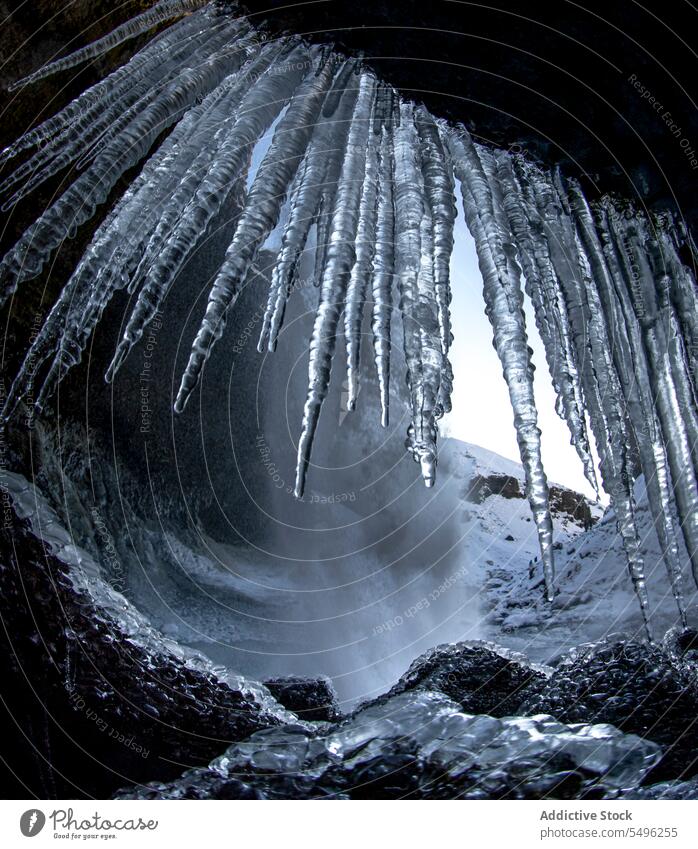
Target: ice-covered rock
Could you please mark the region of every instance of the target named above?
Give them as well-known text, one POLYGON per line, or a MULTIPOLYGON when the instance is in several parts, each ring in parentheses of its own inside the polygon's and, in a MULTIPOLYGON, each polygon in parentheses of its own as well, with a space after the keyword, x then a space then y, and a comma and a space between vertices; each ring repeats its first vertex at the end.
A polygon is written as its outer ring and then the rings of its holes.
POLYGON ((657 742, 662 748, 662 758, 653 768, 651 778, 656 781, 693 777, 698 771, 698 728, 695 721, 698 708, 698 685, 697 668, 691 664, 679 665, 657 647, 633 641, 610 640, 575 649, 560 662, 547 682, 524 702, 521 710, 526 713, 547 712, 563 722, 609 723, 624 731, 657 742))
POLYGON ((487 715, 469 715, 442 693, 416 689, 368 706, 327 731, 310 732, 294 725, 262 731, 229 749, 205 770, 188 771, 179 781, 120 791, 119 798, 272 798, 323 797, 356 798, 592 798, 638 786, 659 755, 659 747, 607 725, 561 724, 548 716, 495 718, 487 715))
POLYGON ((523 657, 493 644, 479 643, 456 643, 437 646, 416 659, 386 695, 376 701, 383 701, 395 695, 412 690, 438 690, 459 704, 465 712, 490 715, 495 717, 510 716, 516 714, 527 691, 534 683, 545 681, 545 675, 540 668, 535 668, 523 657))

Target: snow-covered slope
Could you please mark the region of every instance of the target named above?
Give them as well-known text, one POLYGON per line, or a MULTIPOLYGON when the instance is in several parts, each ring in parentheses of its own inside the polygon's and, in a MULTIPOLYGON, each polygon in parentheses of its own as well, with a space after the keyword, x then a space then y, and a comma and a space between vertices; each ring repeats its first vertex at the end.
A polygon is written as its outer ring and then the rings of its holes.
MULTIPOLYGON (((571 646, 617 632, 644 636, 641 616, 627 571, 613 511, 594 504, 588 505, 595 525, 585 530, 585 522, 559 510, 555 516, 556 598, 552 606, 544 601, 542 568, 537 555, 537 538, 526 500, 494 493, 475 505, 467 493, 474 475, 516 478, 523 491, 523 470, 519 465, 482 448, 463 443, 451 445, 446 460, 453 475, 462 479, 463 519, 467 526, 463 555, 482 576, 482 630, 485 637, 520 650, 536 660, 545 662, 571 646)), ((651 623, 658 638, 670 627, 678 623, 677 609, 672 595, 648 507, 643 478, 635 486, 638 520, 651 606, 651 623)), ((689 623, 698 621, 698 601, 684 550, 682 554, 689 623)), ((551 485, 553 494, 559 489, 551 485)))

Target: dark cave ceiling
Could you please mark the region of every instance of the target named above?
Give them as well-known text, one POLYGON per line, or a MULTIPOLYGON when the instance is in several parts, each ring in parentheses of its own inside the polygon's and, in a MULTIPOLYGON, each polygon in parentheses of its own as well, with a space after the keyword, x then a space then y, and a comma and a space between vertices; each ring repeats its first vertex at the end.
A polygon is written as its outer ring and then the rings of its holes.
MULTIPOLYGON (((698 168, 698 131, 694 93, 695 52, 691 44, 698 14, 687 0, 665 2, 542 0, 493 0, 488 4, 449 0, 311 0, 293 4, 280 0, 249 0, 241 5, 258 25, 263 21, 271 33, 296 32, 320 42, 333 42, 348 53, 363 53, 381 76, 440 116, 462 121, 481 139, 503 147, 520 145, 536 158, 558 163, 589 181, 588 187, 638 197, 651 206, 677 203, 685 217, 694 225, 697 211, 693 188, 698 168)), ((12 13, 0 36, 6 61, 0 73, 2 83, 38 66, 74 39, 73 46, 91 40, 151 2, 140 0, 36 0, 2 0, 0 13, 12 13)), ((89 67, 40 84, 17 99, 4 97, 1 105, 13 111, 1 131, 3 143, 18 135, 60 86, 63 90, 53 102, 56 108, 91 82, 95 71, 89 67)), ((134 45, 116 49, 106 62, 122 61, 134 45)))

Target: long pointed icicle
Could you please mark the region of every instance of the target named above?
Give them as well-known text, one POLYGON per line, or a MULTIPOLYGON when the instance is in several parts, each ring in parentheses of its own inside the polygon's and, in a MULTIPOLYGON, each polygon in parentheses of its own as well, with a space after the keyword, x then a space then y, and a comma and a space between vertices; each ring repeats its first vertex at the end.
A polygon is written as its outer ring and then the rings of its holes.
POLYGON ((372 271, 376 229, 378 166, 377 140, 374 132, 369 132, 368 137, 364 179, 359 212, 359 218, 356 239, 356 257, 348 283, 344 316, 344 328, 347 359, 347 379, 348 383, 347 406, 348 410, 354 410, 358 394, 363 310, 368 286, 372 271))
POLYGON ((143 157, 162 130, 181 119, 182 115, 197 99, 209 93, 232 69, 230 60, 235 50, 231 47, 211 57, 204 65, 183 71, 178 80, 103 151, 91 165, 46 211, 25 233, 0 263, 0 275, 3 285, 0 303, 4 302, 16 289, 20 283, 38 276, 44 265, 63 240, 94 215, 98 206, 103 203, 120 176, 143 157))
POLYGON ((496 218, 491 190, 476 148, 465 129, 449 137, 456 175, 461 184, 466 221, 475 241, 481 273, 483 277, 486 310, 494 331, 494 343, 501 362, 511 398, 522 462, 526 473, 526 489, 538 533, 548 600, 553 598, 554 562, 552 544, 553 530, 549 507, 547 482, 541 459, 540 431, 538 427, 533 385, 533 370, 527 341, 519 277, 515 267, 505 253, 505 237, 496 218))
POLYGON ((198 9, 205 5, 209 0, 160 0, 156 5, 119 26, 105 36, 67 56, 49 63, 31 74, 11 84, 8 88, 13 91, 28 84, 32 84, 51 75, 74 67, 84 62, 102 55, 117 46, 147 31, 158 24, 175 17, 198 9))
MULTIPOLYGON (((332 88, 328 93, 324 108, 331 103, 332 115, 323 116, 315 129, 305 157, 302 179, 298 181, 291 196, 289 217, 283 232, 281 246, 272 275, 269 294, 258 345, 260 352, 264 349, 264 342, 268 339, 268 349, 274 352, 283 323, 287 301, 294 284, 301 253, 305 247, 310 230, 317 217, 321 198, 330 170, 329 160, 342 162, 351 117, 358 92, 358 85, 347 88, 346 67, 354 68, 353 61, 346 63, 337 73, 332 88)), ((350 73, 350 81, 355 78, 350 73)))
POLYGON ((683 234, 682 229, 671 214, 665 213, 654 215, 652 232, 648 237, 648 249, 659 260, 657 266, 662 276, 666 276, 669 282, 669 295, 678 319, 693 385, 694 392, 698 397, 698 283, 695 276, 695 265, 698 258, 692 239, 683 234), (685 250, 692 259, 692 266, 685 265, 678 254, 680 250, 685 250))
MULTIPOLYGON (((239 34, 238 28, 232 25, 204 28, 197 39, 189 39, 167 51, 156 64, 152 73, 140 81, 132 81, 126 92, 114 102, 102 104, 102 108, 89 110, 54 139, 40 147, 38 151, 5 179, 0 185, 0 193, 4 194, 10 189, 19 184, 13 195, 3 203, 2 210, 8 211, 41 184, 80 157, 82 165, 99 155, 114 139, 149 107, 153 105, 182 72, 183 64, 194 66, 202 64, 223 47, 227 56, 230 52, 230 45, 239 34)), ((242 56, 251 43, 249 37, 238 42, 242 56)))
MULTIPOLYGON (((274 62, 278 62, 288 55, 288 45, 273 45, 262 52, 259 61, 265 64, 265 68, 255 63, 261 74, 255 85, 246 93, 236 113, 237 120, 226 131, 226 136, 201 180, 197 179, 194 193, 190 197, 149 270, 147 282, 141 290, 107 375, 107 380, 112 378, 133 346, 141 337, 145 328, 160 308, 174 280, 203 237, 210 222, 226 201, 238 188, 240 175, 247 173, 254 146, 290 98, 297 77, 283 73, 275 74, 269 72, 274 62)), ((179 196, 176 192, 172 200, 177 201, 179 196)))
MULTIPOLYGON (((153 226, 160 221, 163 205, 201 148, 210 145, 208 120, 220 105, 219 101, 229 84, 225 81, 199 105, 189 111, 148 161, 96 232, 94 238, 33 342, 9 391, 2 415, 6 418, 36 380, 36 376, 61 340, 70 337, 74 340, 85 335, 95 326, 104 307, 115 291, 127 283, 137 263, 153 226)), ((253 63, 245 67, 245 74, 257 66, 253 63)), ((39 393, 45 397, 51 389, 47 387, 39 393)), ((66 372, 65 363, 61 375, 66 372)))
MULTIPOLYGON (((588 349, 593 370, 594 391, 598 394, 600 408, 604 420, 603 431, 597 431, 596 440, 600 455, 600 463, 605 489, 609 493, 626 555, 629 572, 642 612, 648 637, 652 638, 649 620, 649 606, 644 567, 635 515, 636 509, 633 491, 634 446, 634 435, 628 425, 627 410, 612 355, 612 346, 601 300, 597 288, 607 277, 603 256, 589 208, 577 184, 569 180, 569 203, 576 227, 577 253, 582 280, 572 279, 569 284, 578 288, 578 295, 583 305, 584 334, 588 340, 588 349)), ((580 357, 587 352, 581 350, 580 357)))
POLYGON ((507 152, 501 151, 496 154, 498 176, 502 184, 504 209, 518 246, 518 257, 524 272, 526 289, 533 305, 536 322, 543 343, 549 370, 558 399, 557 410, 566 422, 571 436, 571 441, 582 463, 585 477, 598 494, 598 488, 584 414, 584 404, 579 371, 571 338, 568 318, 559 283, 550 255, 542 221, 532 194, 530 181, 541 178, 532 167, 526 168, 521 162, 518 178, 515 172, 513 157, 507 152))
MULTIPOLYGON (((628 361, 630 374, 624 375, 626 399, 633 390, 639 395, 639 405, 632 402, 628 405, 638 437, 641 463, 646 485, 649 503, 663 558, 682 623, 687 625, 683 586, 683 581, 669 480, 668 460, 652 396, 648 364, 640 324, 633 301, 633 288, 638 285, 636 264, 627 264, 626 245, 620 240, 617 225, 609 225, 609 219, 616 211, 598 204, 596 222, 608 268, 612 289, 608 290, 617 298, 625 329, 619 336, 613 348, 622 349, 628 361)), ((644 306, 644 298, 638 306, 642 310, 644 306)))
POLYGON ((400 108, 400 125, 395 131, 394 160, 395 234, 395 272, 400 295, 400 307, 403 317, 404 348, 411 413, 406 445, 413 458, 420 466, 425 485, 430 488, 435 483, 437 460, 437 418, 443 413, 438 402, 443 363, 434 280, 433 224, 429 207, 425 200, 420 151, 412 106, 403 103, 400 108))
MULTIPOLYGON (((341 167, 343 160, 341 156, 331 156, 328 161, 328 166, 322 188, 319 209, 315 220, 316 228, 316 242, 314 280, 315 286, 320 286, 323 272, 325 267, 331 231, 331 224, 341 167)), ((340 101, 339 94, 343 86, 350 91, 356 84, 356 80, 360 66, 360 62, 354 61, 347 64, 341 71, 342 79, 338 83, 338 90, 332 93, 330 99, 323 109, 323 117, 329 117, 340 101)))
MULTIPOLYGON (((318 74, 308 74, 290 104, 286 114, 277 127, 271 145, 258 170, 222 266, 214 282, 203 319, 194 342, 175 403, 175 411, 181 412, 199 379, 201 371, 213 347, 224 331, 227 313, 238 297, 250 266, 268 235, 275 227, 289 187, 304 156, 312 129, 317 119, 334 71, 334 60, 328 59, 318 74)), ((306 53, 305 64, 311 61, 306 53)))
POLYGON ((456 216, 453 170, 448 151, 442 141, 438 125, 424 108, 417 109, 417 124, 422 150, 422 167, 426 198, 430 206, 433 236, 434 281, 443 358, 443 365, 440 384, 439 401, 444 413, 450 412, 453 377, 448 355, 452 339, 450 312, 449 307, 451 299, 450 280, 450 260, 454 239, 453 233, 456 216))
POLYGON ((337 189, 335 205, 331 220, 331 238, 328 246, 326 263, 322 276, 320 291, 320 301, 310 341, 308 376, 308 388, 298 449, 295 489, 296 498, 302 498, 314 439, 322 405, 327 394, 340 314, 345 298, 351 270, 355 260, 354 240, 356 236, 365 164, 365 154, 376 85, 372 75, 365 73, 361 76, 359 92, 353 115, 337 189))
POLYGON ((393 286, 395 254, 393 183, 393 142, 392 131, 385 126, 382 131, 380 151, 378 206, 377 214, 376 239, 371 286, 373 299, 372 318, 372 330, 374 353, 379 389, 381 409, 381 424, 385 428, 389 423, 390 372, 391 342, 391 320, 393 305, 393 286))
MULTIPOLYGON (((211 21, 205 13, 200 12, 185 18, 168 28, 139 51, 126 63, 76 97, 61 110, 22 135, 0 153, 0 165, 26 151, 38 147, 56 148, 60 139, 68 137, 102 113, 105 108, 117 103, 134 86, 147 79, 157 67, 159 61, 173 50, 180 50, 197 39, 198 35, 207 30, 211 21)), ((225 24, 222 18, 220 25, 225 24)))
POLYGON ((575 183, 570 180, 568 191, 558 174, 551 182, 549 178, 535 181, 534 187, 541 214, 551 259, 564 293, 577 354, 577 361, 581 367, 585 398, 600 458, 599 465, 604 488, 610 497, 627 560, 628 569, 642 612, 647 632, 651 638, 648 616, 649 608, 642 556, 635 517, 636 508, 633 490, 634 473, 637 467, 637 449, 635 432, 628 420, 627 409, 612 354, 612 347, 606 325, 596 283, 607 278, 601 250, 586 202, 579 194, 575 183))

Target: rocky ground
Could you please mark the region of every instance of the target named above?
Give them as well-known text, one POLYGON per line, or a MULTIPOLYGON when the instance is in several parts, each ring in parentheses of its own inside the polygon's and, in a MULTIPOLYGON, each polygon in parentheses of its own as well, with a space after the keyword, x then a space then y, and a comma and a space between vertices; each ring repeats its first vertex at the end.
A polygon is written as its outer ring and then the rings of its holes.
POLYGON ((546 667, 493 643, 466 642, 441 645, 416 659, 389 691, 343 714, 328 679, 274 679, 260 685, 212 665, 205 657, 164 637, 122 596, 107 585, 89 554, 77 548, 41 496, 18 475, 4 475, 4 526, 1 539, 3 656, 7 719, 18 731, 6 737, 3 755, 14 771, 18 796, 150 798, 660 798, 694 798, 698 768, 698 642, 694 631, 671 630, 660 645, 615 637, 572 649, 546 667))

